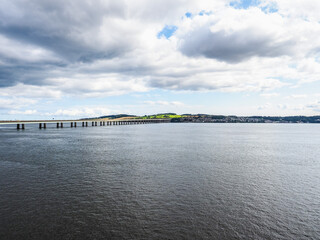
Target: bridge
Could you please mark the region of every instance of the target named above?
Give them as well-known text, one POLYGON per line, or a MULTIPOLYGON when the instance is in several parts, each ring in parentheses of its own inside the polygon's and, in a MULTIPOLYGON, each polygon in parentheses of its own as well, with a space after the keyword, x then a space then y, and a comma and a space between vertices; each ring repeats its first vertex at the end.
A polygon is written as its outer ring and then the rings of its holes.
POLYGON ((97 126, 101 126, 122 125, 139 124, 162 123, 167 123, 171 121, 170 119, 84 119, 81 119, 77 120, 30 120, 22 121, 24 120, 14 121, 0 121, 0 125, 16 125, 16 129, 19 130, 23 130, 25 129, 27 124, 39 124, 39 129, 46 129, 49 124, 54 126, 57 128, 62 128, 68 124, 70 124, 71 128, 79 126, 85 127, 92 126, 92 127, 97 126))

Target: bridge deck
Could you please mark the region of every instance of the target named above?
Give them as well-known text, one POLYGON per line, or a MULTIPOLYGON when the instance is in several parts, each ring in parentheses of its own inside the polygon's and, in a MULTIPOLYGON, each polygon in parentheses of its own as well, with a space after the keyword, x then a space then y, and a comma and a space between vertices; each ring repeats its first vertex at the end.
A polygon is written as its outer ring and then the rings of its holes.
MULTIPOLYGON (((64 127, 63 123, 70 123, 70 127, 73 128, 73 127, 77 127, 77 123, 78 123, 82 123, 82 127, 88 127, 90 122, 91 122, 91 126, 102 126, 119 125, 140 124, 155 123, 159 123, 170 122, 170 119, 79 119, 77 120, 30 120, 8 121, 0 121, 0 125, 16 125, 17 130, 24 130, 26 124, 39 124, 39 129, 46 128, 47 128, 47 124, 51 123, 52 124, 56 124, 56 128, 62 128, 64 127)), ((80 124, 79 125, 80 128, 80 124)))
POLYGON ((0 121, 0 124, 7 124, 5 125, 12 124, 27 124, 46 123, 68 123, 75 122, 79 123, 86 122, 143 122, 141 121, 150 122, 158 122, 156 121, 167 122, 171 120, 169 119, 125 119, 121 120, 117 119, 86 119, 78 120, 80 119, 76 120, 18 120, 0 121))

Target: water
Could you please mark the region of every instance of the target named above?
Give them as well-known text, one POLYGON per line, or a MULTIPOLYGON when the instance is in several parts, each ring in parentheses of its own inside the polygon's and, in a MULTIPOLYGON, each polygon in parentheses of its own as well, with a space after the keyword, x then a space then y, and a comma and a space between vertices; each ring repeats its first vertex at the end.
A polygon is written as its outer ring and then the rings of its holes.
POLYGON ((27 129, 23 131, 17 131, 12 127, 0 127, 0 239, 320 239, 320 125, 293 124, 155 124, 56 129, 53 125, 46 129, 39 130, 36 126, 26 125, 27 129))

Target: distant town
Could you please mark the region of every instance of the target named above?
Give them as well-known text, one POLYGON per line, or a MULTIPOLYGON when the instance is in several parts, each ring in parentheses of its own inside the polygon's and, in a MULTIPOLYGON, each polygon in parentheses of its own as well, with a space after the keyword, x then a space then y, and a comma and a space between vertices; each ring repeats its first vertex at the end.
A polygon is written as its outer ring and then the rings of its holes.
POLYGON ((174 113, 160 113, 160 114, 140 116, 122 114, 116 115, 101 116, 100 119, 103 118, 115 119, 122 118, 148 119, 160 119, 167 118, 171 119, 171 122, 184 122, 205 123, 320 123, 320 116, 286 116, 282 117, 278 116, 236 116, 232 115, 228 116, 222 115, 197 114, 184 114, 178 115, 174 113))

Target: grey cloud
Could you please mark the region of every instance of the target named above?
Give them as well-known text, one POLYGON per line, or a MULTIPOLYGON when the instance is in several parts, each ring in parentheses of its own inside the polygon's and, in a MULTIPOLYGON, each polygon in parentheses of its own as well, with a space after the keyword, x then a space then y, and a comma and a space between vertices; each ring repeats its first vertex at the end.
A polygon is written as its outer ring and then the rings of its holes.
POLYGON ((180 51, 184 54, 190 57, 204 57, 232 63, 237 63, 254 56, 263 57, 276 57, 284 55, 291 55, 295 43, 292 41, 283 41, 279 42, 272 36, 265 35, 261 33, 257 33, 254 29, 248 29, 230 32, 222 30, 216 32, 212 32, 209 25, 205 25, 181 37, 180 51))
POLYGON ((35 63, 31 64, 20 63, 16 62, 12 63, 8 66, 8 65, 4 66, 0 66, 0 87, 6 87, 13 86, 19 83, 29 84, 34 85, 45 85, 45 79, 51 71, 53 77, 53 72, 57 71, 62 65, 43 62, 42 64, 35 63))
POLYGON ((73 0, 67 1, 58 0, 54 1, 39 1, 41 0, 25 1, 22 0, 18 1, 12 1, 8 7, 13 9, 2 9, 2 14, 0 14, 0 33, 15 40, 39 46, 52 51, 67 61, 71 62, 76 61, 82 61, 87 62, 99 58, 111 58, 120 55, 130 48, 130 43, 127 39, 121 40, 121 36, 117 36, 117 41, 111 42, 109 46, 93 45, 88 44, 90 38, 95 39, 98 32, 105 18, 115 17, 120 18, 125 18, 125 9, 123 8, 122 1, 77 1, 73 0))
POLYGON ((129 30, 121 26, 117 27, 117 19, 121 19, 125 21, 127 16, 126 7, 123 0, 111 1, 95 0, 97 1, 61 0, 3 0, 0 7, 0 37, 6 40, 7 46, 0 47, 0 87, 5 87, 12 86, 20 82, 27 84, 42 85, 46 84, 45 79, 49 77, 67 77, 71 75, 73 70, 85 71, 76 66, 77 64, 82 66, 100 59, 112 59, 120 56, 134 49, 135 39, 135 35, 129 30), (21 51, 24 45, 31 51, 41 49, 45 51, 40 59, 35 59, 30 62, 31 57, 21 58, 21 51), (102 36, 99 40, 98 34, 105 30, 110 41, 105 40, 102 36), (20 54, 11 54, 15 51, 20 54), (21 47, 18 50, 16 46, 21 47))

